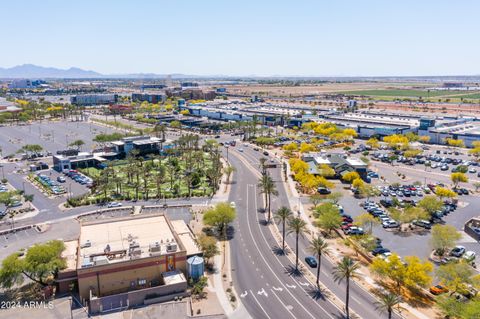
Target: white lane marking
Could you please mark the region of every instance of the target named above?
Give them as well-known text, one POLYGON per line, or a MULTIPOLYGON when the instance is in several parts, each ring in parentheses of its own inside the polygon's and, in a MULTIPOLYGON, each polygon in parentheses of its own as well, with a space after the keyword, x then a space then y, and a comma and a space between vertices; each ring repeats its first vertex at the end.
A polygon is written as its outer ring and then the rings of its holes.
POLYGON ((305 286, 310 286, 310 284, 309 283, 299 282, 300 285, 305 286))
POLYGON ((293 318, 296 318, 294 314, 290 311, 293 309, 293 306, 289 305, 288 306, 283 303, 283 302, 278 296, 275 292, 276 291, 271 290, 272 292, 279 301, 287 310, 293 318))
POLYGON ((272 290, 279 291, 283 291, 283 288, 279 287, 273 287, 275 286, 271 287, 274 289, 272 290))
MULTIPOLYGON (((254 245, 259 253, 261 258, 262 258, 266 265, 274 276, 280 283, 280 284, 286 288, 286 287, 277 275, 273 270, 270 265, 266 260, 258 246, 257 242, 254 237, 253 234, 250 224, 249 219, 250 214, 246 214, 247 216, 247 223, 250 235, 254 244, 254 245)), ((308 314, 314 319, 318 318, 311 313, 310 313, 300 301, 288 290, 286 290, 291 296, 305 311, 308 314)), ((257 198, 256 194, 257 196, 255 185, 254 186, 254 192, 255 196, 254 203, 255 213, 257 210, 257 202, 256 204, 257 198)), ((316 305, 328 316, 333 319, 334 319, 329 313, 318 304, 316 305)), ((247 210, 248 208, 248 199, 249 193, 247 189, 247 191, 247 210)), ((267 245, 268 245, 268 243, 263 235, 262 231, 261 233, 262 235, 267 245)), ((260 227, 258 223, 258 216, 257 219, 257 225, 260 227)))
POLYGON ((264 288, 261 288, 263 289, 257 292, 258 295, 262 295, 262 294, 266 297, 268 297, 268 293, 266 292, 264 288))
MULTIPOLYGON (((259 214, 256 214, 257 226, 258 227, 262 237, 264 241, 267 245, 268 246, 269 244, 260 226, 258 215, 259 214)), ((308 314, 314 318, 317 318, 309 312, 302 303, 299 302, 288 289, 287 291, 308 314)), ((334 317, 323 308, 319 303, 315 302, 314 304, 318 306, 328 317, 334 319, 334 317)), ((255 206, 255 211, 257 211, 257 196, 255 196, 254 200, 255 206)), ((277 256, 273 255, 277 260, 279 264, 283 267, 282 263, 281 263, 279 258, 277 256)), ((248 220, 250 214, 247 214, 247 223, 250 230, 250 224, 248 220)), ((340 310, 340 308, 333 303, 331 301, 330 304, 340 310)), ((257 248, 258 251, 259 249, 257 244, 255 240, 254 243, 257 248)), ((256 185, 254 185, 254 191, 257 195, 256 190, 256 185)), ((293 281, 299 283, 292 277, 290 277, 293 281)), ((267 265, 272 272, 273 272, 268 263, 267 265)), ((302 288, 303 292, 307 292, 307 291, 302 288)), ((253 236, 251 230, 250 231, 253 240, 253 236)), ((261 256, 263 258, 264 258, 262 254, 261 256)), ((247 194, 248 196, 248 191, 247 194)))
POLYGON ((240 295, 242 297, 240 298, 245 298, 248 294, 248 292, 246 291, 240 295))
POLYGON ((295 289, 296 287, 296 285, 292 285, 286 284, 287 287, 291 289, 295 289))
POLYGON ((356 298, 352 296, 351 298, 360 305, 361 305, 361 302, 356 298))
POLYGON ((250 289, 250 292, 252 296, 261 309, 265 314, 267 318, 271 319, 267 312, 265 310, 260 303, 253 292, 250 289))

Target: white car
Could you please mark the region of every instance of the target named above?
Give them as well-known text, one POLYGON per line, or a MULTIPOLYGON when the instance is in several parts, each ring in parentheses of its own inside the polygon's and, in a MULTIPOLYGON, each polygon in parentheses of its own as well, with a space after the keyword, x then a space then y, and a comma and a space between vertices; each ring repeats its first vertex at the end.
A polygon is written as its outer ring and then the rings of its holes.
POLYGON ((398 221, 397 223, 395 220, 390 219, 390 220, 385 221, 382 223, 382 227, 385 228, 395 228, 399 227, 398 221))
POLYGON ((471 173, 475 173, 478 171, 474 168, 472 167, 470 168, 469 168, 468 172, 471 173))
POLYGON ((122 203, 118 202, 112 202, 108 203, 107 207, 109 208, 120 207, 122 206, 122 203))
POLYGON ((477 254, 473 251, 467 251, 467 253, 466 251, 462 257, 466 260, 469 261, 473 261, 475 259, 476 255, 477 254))
POLYGON ((239 148, 238 150, 239 152, 243 152, 244 151, 243 148, 239 148))

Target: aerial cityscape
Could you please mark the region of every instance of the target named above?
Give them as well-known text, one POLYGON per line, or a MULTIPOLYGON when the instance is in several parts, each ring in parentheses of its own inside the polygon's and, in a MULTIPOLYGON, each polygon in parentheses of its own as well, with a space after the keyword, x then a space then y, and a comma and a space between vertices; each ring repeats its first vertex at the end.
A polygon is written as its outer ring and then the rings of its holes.
POLYGON ((0 64, 0 317, 57 319, 112 318, 355 319, 480 319, 480 275, 477 262, 480 250, 480 43, 474 39, 480 29, 480 4, 472 1, 337 1, 258 2, 188 1, 55 1, 42 2, 23 0, 1 4, 0 25, 4 31, 0 64))

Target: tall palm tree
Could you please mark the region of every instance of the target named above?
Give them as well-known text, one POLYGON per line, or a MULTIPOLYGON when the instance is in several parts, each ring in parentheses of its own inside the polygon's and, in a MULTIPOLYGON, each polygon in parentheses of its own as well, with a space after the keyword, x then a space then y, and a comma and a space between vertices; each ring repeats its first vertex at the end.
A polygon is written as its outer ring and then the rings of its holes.
POLYGON ((288 220, 288 234, 293 233, 295 233, 296 239, 296 261, 295 270, 298 271, 298 266, 299 260, 298 255, 298 244, 299 236, 304 234, 307 230, 307 224, 302 218, 298 217, 293 217, 288 220))
POLYGON ((267 158, 263 157, 259 159, 260 165, 260 167, 262 171, 262 175, 266 175, 266 167, 265 165, 267 161, 267 158))
POLYGON ((274 216, 274 220, 278 223, 282 223, 282 249, 285 253, 285 241, 286 223, 288 219, 292 217, 292 211, 288 208, 284 206, 277 210, 274 216))
POLYGON ((319 280, 321 265, 321 261, 322 255, 327 254, 330 252, 329 246, 327 242, 319 235, 311 241, 309 249, 315 257, 319 258, 318 259, 317 276, 316 278, 317 286, 319 286, 319 280))
POLYGON ((379 295, 379 301, 375 302, 376 310, 377 310, 381 313, 387 312, 386 313, 388 314, 388 318, 391 319, 392 317, 393 312, 393 308, 401 302, 401 298, 397 295, 393 293, 388 293, 384 294, 379 295))
POLYGON ((268 216, 267 221, 270 222, 271 218, 271 196, 277 196, 278 194, 278 190, 277 192, 276 186, 272 178, 267 174, 266 175, 262 175, 262 176, 259 181, 258 186, 260 189, 260 193, 265 195, 265 210, 269 209, 268 210, 268 216))
POLYGON ((334 281, 339 283, 346 279, 346 299, 345 303, 346 307, 345 312, 346 310, 346 318, 349 319, 349 297, 350 279, 358 278, 359 274, 358 275, 358 270, 360 267, 360 263, 356 262, 351 258, 347 256, 344 256, 341 261, 337 263, 333 270, 332 274, 333 274, 334 281))

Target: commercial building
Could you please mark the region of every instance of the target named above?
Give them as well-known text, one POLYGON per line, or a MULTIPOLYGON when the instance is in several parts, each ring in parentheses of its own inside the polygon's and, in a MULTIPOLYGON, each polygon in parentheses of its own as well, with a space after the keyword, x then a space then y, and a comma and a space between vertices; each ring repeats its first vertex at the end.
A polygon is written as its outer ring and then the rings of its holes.
POLYGON ((132 93, 131 98, 133 102, 147 102, 155 104, 164 102, 166 99, 166 95, 164 94, 157 94, 139 93, 132 93))
POLYGON ((320 165, 325 164, 334 169, 336 174, 339 179, 349 172, 355 171, 359 174, 361 178, 366 179, 367 175, 367 169, 368 165, 359 159, 357 158, 349 157, 344 154, 338 153, 339 154, 333 153, 319 152, 321 153, 307 153, 302 156, 302 160, 306 162, 309 166, 309 173, 315 175, 320 174, 319 167, 320 165))
POLYGON ((83 95, 78 95, 72 96, 70 100, 71 104, 84 106, 93 105, 104 105, 116 103, 118 100, 118 95, 116 94, 87 94, 83 95))
POLYGON ((27 89, 36 88, 41 85, 46 83, 45 81, 39 80, 21 79, 17 79, 19 80, 13 80, 8 86, 9 89, 27 89))
POLYGON ((0 96, 0 113, 9 112, 14 113, 19 112, 22 110, 21 108, 16 106, 13 102, 8 101, 4 98, 1 98, 0 96))
POLYGON ((67 268, 61 271, 58 276, 57 281, 60 292, 65 291, 73 286, 78 287, 78 291, 81 301, 88 304, 91 313, 96 313, 142 305, 150 303, 171 300, 175 296, 184 295, 187 288, 187 268, 186 261, 190 256, 201 255, 200 250, 195 241, 193 234, 183 220, 170 221, 166 216, 160 213, 150 213, 118 218, 82 223, 78 240, 66 243, 66 249, 63 256, 67 261, 67 268))
POLYGON ((423 119, 419 131, 419 135, 428 135, 430 138, 430 142, 436 144, 445 144, 447 139, 455 139, 462 140, 467 147, 471 147, 474 141, 480 141, 480 121, 475 118, 469 117, 467 118, 459 118, 446 121, 447 120, 440 121, 433 119, 423 119))
POLYGON ((98 155, 87 152, 81 152, 76 155, 71 156, 58 154, 52 156, 53 158, 53 168, 58 171, 61 172, 65 170, 73 170, 92 167, 100 167, 102 163, 106 161, 105 158, 98 155))
POLYGON ((59 154, 53 155, 53 166, 55 170, 59 171, 92 167, 102 168, 107 160, 121 159, 125 158, 132 150, 138 150, 138 155, 143 156, 151 154, 159 154, 164 148, 168 147, 169 143, 161 140, 160 138, 147 136, 135 136, 133 137, 126 137, 118 141, 114 141, 106 145, 102 148, 92 153, 86 152, 81 152, 76 155, 71 155, 71 156, 59 154))

